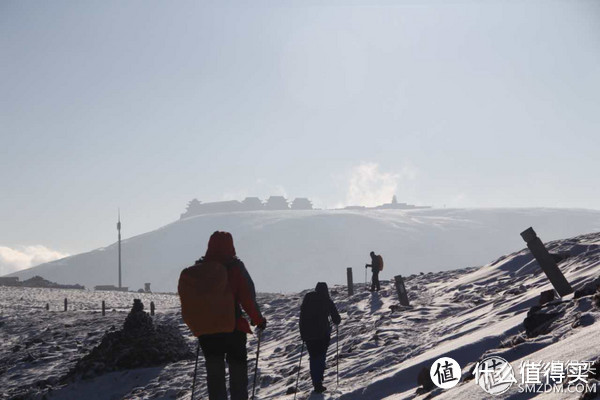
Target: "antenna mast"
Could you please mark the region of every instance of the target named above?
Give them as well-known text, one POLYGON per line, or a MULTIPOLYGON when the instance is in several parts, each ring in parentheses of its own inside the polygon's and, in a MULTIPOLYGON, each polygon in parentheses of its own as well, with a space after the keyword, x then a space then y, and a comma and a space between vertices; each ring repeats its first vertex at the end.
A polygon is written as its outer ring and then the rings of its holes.
POLYGON ((121 273, 121 229, 120 212, 120 208, 118 211, 118 221, 117 225, 118 235, 118 286, 120 290, 122 288, 121 273))

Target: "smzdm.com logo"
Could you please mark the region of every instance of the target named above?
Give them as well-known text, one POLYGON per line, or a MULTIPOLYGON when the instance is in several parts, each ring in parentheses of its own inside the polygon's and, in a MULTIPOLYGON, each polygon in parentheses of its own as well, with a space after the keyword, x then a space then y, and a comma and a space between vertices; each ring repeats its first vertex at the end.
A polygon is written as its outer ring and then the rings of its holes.
MULTIPOLYGON (((526 360, 520 363, 519 369, 521 381, 517 386, 520 393, 596 393, 596 386, 588 383, 589 375, 595 373, 592 362, 569 361, 565 363, 559 361, 545 362, 535 362, 526 360)), ((507 392, 513 384, 517 383, 512 366, 501 357, 493 356, 485 359, 477 364, 474 371, 475 381, 487 394, 498 395, 507 392)))
POLYGON ((595 367, 591 361, 569 361, 565 362, 559 361, 544 362, 540 361, 538 362, 526 360, 520 363, 521 382, 518 386, 519 393, 570 393, 574 394, 591 393, 596 393, 597 389, 596 385, 589 383, 590 375, 596 375, 595 367))

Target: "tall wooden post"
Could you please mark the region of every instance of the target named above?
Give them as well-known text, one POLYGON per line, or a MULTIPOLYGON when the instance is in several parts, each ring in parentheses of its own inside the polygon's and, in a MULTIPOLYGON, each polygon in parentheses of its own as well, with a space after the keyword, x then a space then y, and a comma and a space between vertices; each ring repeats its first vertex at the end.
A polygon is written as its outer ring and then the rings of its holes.
POLYGON ((119 208, 118 217, 117 229, 118 231, 118 286, 120 290, 122 288, 121 273, 121 227, 120 214, 120 210, 119 208))
POLYGON ((105 302, 103 299, 102 304, 102 315, 105 316, 105 302))
POLYGON ((531 227, 521 233, 521 235, 533 255, 551 283, 561 297, 573 293, 573 289, 560 270, 555 260, 547 250, 543 243, 539 238, 534 230, 531 227))
POLYGON ((153 316, 154 316, 155 312, 155 305, 153 301, 151 301, 150 306, 150 315, 153 316))
POLYGON ((402 277, 401 275, 398 275, 394 277, 396 286, 397 294, 401 305, 405 306, 409 306, 409 300, 407 294, 402 277))
POLYGON ((68 308, 68 301, 66 297, 64 300, 64 311, 66 312, 68 308))
POLYGON ((347 269, 347 279, 348 295, 351 296, 354 294, 353 287, 353 278, 352 269, 353 268, 349 267, 347 269))
POLYGON ((46 307, 45 307, 48 312, 49 309, 49 303, 46 303, 46 307))

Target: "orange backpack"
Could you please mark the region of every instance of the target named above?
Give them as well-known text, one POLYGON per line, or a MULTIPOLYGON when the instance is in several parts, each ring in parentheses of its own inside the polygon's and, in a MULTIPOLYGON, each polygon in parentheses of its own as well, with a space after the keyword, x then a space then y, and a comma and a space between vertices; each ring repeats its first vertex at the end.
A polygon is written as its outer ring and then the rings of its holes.
POLYGON ((215 262, 203 262, 187 268, 181 272, 178 284, 178 292, 180 297, 182 318, 195 336, 218 333, 233 332, 235 328, 235 307, 233 293, 229 284, 227 268, 223 264, 215 262))
POLYGON ((383 259, 381 255, 377 255, 377 256, 379 263, 379 271, 382 271, 384 267, 384 264, 383 259))

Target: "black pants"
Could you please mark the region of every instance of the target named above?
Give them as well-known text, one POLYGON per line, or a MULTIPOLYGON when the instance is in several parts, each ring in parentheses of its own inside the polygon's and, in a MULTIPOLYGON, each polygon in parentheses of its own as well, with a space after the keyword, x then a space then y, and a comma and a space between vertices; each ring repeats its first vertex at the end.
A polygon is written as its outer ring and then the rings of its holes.
POLYGON ((239 331, 235 331, 232 333, 224 333, 208 335, 203 335, 199 337, 201 347, 205 358, 208 392, 210 400, 227 400, 226 382, 225 375, 225 358, 229 367, 231 400, 244 400, 248 399, 247 351, 246 346, 246 333, 239 331))
POLYGON ((378 291, 380 290, 379 273, 379 271, 373 271, 372 278, 371 292, 372 291, 376 290, 378 291))
POLYGON ((318 388, 322 385, 325 371, 327 350, 329 345, 330 339, 328 336, 327 338, 315 340, 307 340, 306 345, 310 359, 310 372, 314 388, 318 388))

